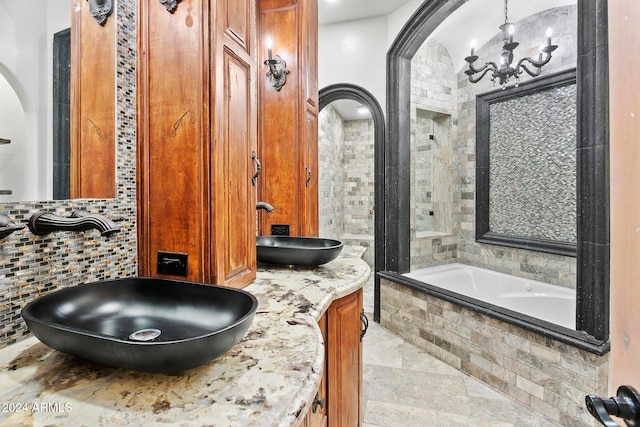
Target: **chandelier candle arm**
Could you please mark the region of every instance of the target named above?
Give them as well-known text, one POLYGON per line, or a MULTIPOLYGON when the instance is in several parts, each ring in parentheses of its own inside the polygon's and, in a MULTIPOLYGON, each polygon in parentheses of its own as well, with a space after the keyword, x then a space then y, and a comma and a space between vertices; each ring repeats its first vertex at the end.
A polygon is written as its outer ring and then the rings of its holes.
POLYGON ((499 27, 502 33, 504 42, 501 56, 500 67, 494 62, 486 62, 484 66, 477 68, 473 65, 479 58, 475 53, 475 40, 472 40, 470 55, 464 59, 468 64, 468 68, 465 72, 469 77, 469 81, 473 83, 477 83, 487 74, 491 71, 491 80, 495 83, 497 79, 502 86, 502 90, 506 89, 508 82, 511 77, 515 77, 515 86, 519 86, 519 78, 522 73, 525 72, 532 77, 536 77, 540 75, 543 66, 551 60, 552 52, 556 50, 558 46, 551 44, 551 39, 552 31, 550 27, 546 31, 547 44, 541 47, 537 60, 532 58, 524 58, 519 60, 516 65, 512 65, 514 60, 514 51, 520 44, 514 40, 515 26, 508 21, 508 0, 504 0, 505 22, 499 27), (533 71, 528 67, 526 62, 537 68, 533 71))

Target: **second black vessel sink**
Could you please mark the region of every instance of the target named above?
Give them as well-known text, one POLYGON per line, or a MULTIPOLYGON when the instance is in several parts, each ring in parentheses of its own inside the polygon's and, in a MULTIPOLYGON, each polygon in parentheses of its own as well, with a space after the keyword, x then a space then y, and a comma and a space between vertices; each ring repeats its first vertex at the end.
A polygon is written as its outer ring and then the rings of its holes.
POLYGON ((104 364, 138 371, 171 373, 196 367, 220 356, 236 344, 245 334, 253 320, 258 305, 255 297, 243 290, 183 281, 153 278, 128 278, 80 285, 48 294, 26 305, 21 313, 32 333, 46 345, 60 351, 104 364))
POLYGON ((257 236, 257 261, 265 263, 281 265, 308 266, 318 266, 329 262, 333 260, 339 255, 343 248, 343 242, 337 240, 313 237, 269 236, 257 236))

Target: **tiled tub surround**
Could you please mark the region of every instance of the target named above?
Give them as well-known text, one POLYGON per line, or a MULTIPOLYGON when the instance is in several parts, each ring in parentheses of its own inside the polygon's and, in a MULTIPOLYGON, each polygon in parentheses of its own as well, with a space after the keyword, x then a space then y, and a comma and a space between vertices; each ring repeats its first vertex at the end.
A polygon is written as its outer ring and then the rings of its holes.
POLYGON ((119 0, 117 4, 116 89, 117 102, 116 109, 117 160, 116 195, 114 199, 87 199, 46 201, 0 202, 0 213, 8 215, 17 222, 26 224, 31 215, 41 209, 53 212, 61 216, 69 216, 73 210, 80 209, 93 213, 123 217, 124 221, 117 223, 122 229, 110 238, 101 237, 97 231, 75 232, 56 232, 42 237, 32 235, 27 228, 0 240, 0 348, 16 342, 28 336, 28 331, 20 315, 20 308, 38 296, 62 287, 99 280, 137 275, 136 206, 136 168, 135 65, 136 61, 135 14, 135 2, 131 0, 119 0))
MULTIPOLYGON (((475 195, 477 190, 476 173, 476 95, 497 89, 487 76, 477 84, 470 83, 463 69, 458 71, 458 83, 457 87, 458 99, 456 137, 454 152, 454 235, 458 238, 457 261, 517 276, 534 279, 557 285, 576 288, 576 258, 500 246, 483 244, 475 242, 476 206, 475 195)), ((544 30, 550 26, 553 30, 553 42, 559 46, 552 59, 543 69, 544 76, 576 67, 577 41, 577 9, 574 4, 544 11, 515 23, 517 31, 517 41, 521 43, 516 50, 521 55, 533 55, 538 51, 540 44, 544 42, 544 30)), ((481 62, 499 57, 503 42, 499 34, 477 50, 481 62)), ((520 179, 518 174, 512 174, 507 182, 511 188, 530 188, 527 184, 520 179)), ((546 204, 545 209, 562 213, 565 203, 554 206, 546 204)), ((553 186, 562 184, 552 182, 548 192, 553 193, 553 186)), ((491 191, 501 191, 501 189, 491 187, 491 191)), ((532 79, 527 75, 522 81, 532 79)), ((569 219, 576 219, 574 214, 569 219)))
POLYGON ((608 395, 608 354, 601 356, 557 340, 547 335, 496 318, 485 314, 492 311, 488 306, 456 303, 431 295, 419 287, 398 283, 383 277, 381 281, 381 325, 399 335, 412 344, 450 365, 488 384, 506 395, 510 396, 564 426, 594 426, 598 425, 584 407, 584 397, 588 394, 608 395))
POLYGON ((33 337, 0 350, 0 382, 3 386, 0 401, 9 404, 24 404, 8 412, 0 411, 0 424, 4 425, 99 426, 177 424, 185 426, 217 425, 224 426, 247 426, 298 425, 312 401, 321 378, 324 347, 317 321, 333 300, 347 295, 361 288, 369 278, 371 268, 361 259, 362 249, 346 247, 339 258, 316 269, 259 268, 256 281, 244 289, 257 296, 259 304, 255 319, 243 340, 221 357, 201 367, 171 375, 141 373, 107 367, 84 361, 50 349, 33 337))
POLYGON ((575 330, 576 318, 576 294, 575 290, 480 268, 459 263, 452 263, 439 266, 416 270, 402 275, 407 278, 448 291, 485 302, 490 304, 566 328, 575 330))
MULTIPOLYGON (((476 190, 476 95, 495 90, 489 77, 476 84, 470 83, 461 66, 462 58, 452 58, 436 37, 426 41, 411 60, 411 131, 412 151, 422 150, 421 144, 428 143, 428 137, 420 127, 421 113, 437 117, 447 117, 450 122, 447 142, 436 134, 436 142, 451 147, 452 155, 449 180, 452 187, 451 209, 442 211, 449 216, 452 233, 441 235, 418 233, 424 213, 425 191, 420 194, 412 193, 411 234, 410 255, 411 269, 427 267, 449 262, 461 262, 514 275, 568 287, 576 287, 576 267, 575 258, 513 248, 476 243, 475 238, 476 202, 475 198, 476 190)), ((516 23, 520 55, 532 55, 537 52, 547 27, 553 27, 553 41, 560 46, 542 72, 546 75, 575 67, 577 47, 577 28, 576 5, 571 5, 548 10, 526 18, 516 23)), ((482 61, 499 57, 503 39, 498 35, 476 50, 482 61)), ((418 151, 412 158, 411 168, 420 167, 418 151)), ((433 175, 434 188, 444 189, 442 177, 438 183, 433 175)), ((511 182, 514 187, 520 188, 525 185, 514 177, 511 182)), ((443 166, 448 164, 448 158, 444 157, 443 166)))

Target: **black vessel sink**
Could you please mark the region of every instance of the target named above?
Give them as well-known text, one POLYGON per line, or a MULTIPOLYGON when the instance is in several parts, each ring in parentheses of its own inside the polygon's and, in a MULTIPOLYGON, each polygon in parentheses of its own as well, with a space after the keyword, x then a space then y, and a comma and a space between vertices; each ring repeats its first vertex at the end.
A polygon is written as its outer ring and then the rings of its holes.
POLYGON ((341 253, 343 246, 343 242, 337 240, 311 237, 269 236, 257 236, 257 261, 265 263, 281 265, 308 266, 318 266, 329 262, 335 259, 341 253))
POLYGON ((57 350, 107 365, 139 371, 171 373, 196 367, 220 356, 236 344, 246 333, 254 317, 257 307, 257 299, 247 291, 183 281, 152 278, 128 278, 76 286, 46 295, 26 305, 21 313, 32 333, 45 344, 57 350))

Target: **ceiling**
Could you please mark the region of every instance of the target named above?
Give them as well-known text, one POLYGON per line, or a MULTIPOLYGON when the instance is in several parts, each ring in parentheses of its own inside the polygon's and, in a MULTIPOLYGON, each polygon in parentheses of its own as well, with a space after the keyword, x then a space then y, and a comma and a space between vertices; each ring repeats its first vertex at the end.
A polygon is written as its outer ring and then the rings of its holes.
MULTIPOLYGON (((498 26, 504 22, 504 0, 469 0, 458 9, 437 27, 429 37, 436 39, 445 46, 454 62, 455 69, 459 70, 464 64, 464 57, 468 55, 471 40, 476 39, 480 47, 498 32, 498 26)), ((389 15, 411 0, 319 0, 319 24, 323 25, 389 15)), ((576 3, 577 0, 512 0, 508 5, 508 13, 509 21, 516 22, 528 16, 544 10, 576 3)), ((347 101, 339 103, 331 103, 344 120, 355 120, 364 118, 355 111, 358 104, 353 101, 347 101)))
POLYGON ((408 2, 410 0, 318 0, 319 8, 319 15, 318 20, 320 25, 384 16, 391 13, 408 2))

